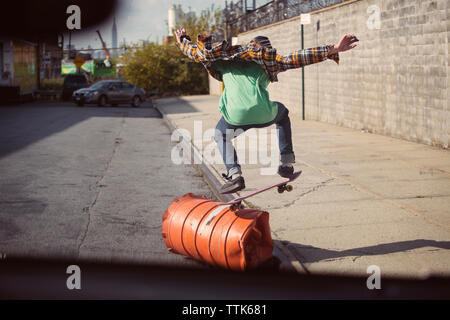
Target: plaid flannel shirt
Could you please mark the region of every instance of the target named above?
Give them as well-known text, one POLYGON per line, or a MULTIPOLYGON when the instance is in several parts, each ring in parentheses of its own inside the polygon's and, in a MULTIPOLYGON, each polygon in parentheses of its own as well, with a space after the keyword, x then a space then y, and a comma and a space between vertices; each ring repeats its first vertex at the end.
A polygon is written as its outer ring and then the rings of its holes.
POLYGON ((338 53, 330 55, 328 53, 331 46, 322 46, 296 51, 286 56, 282 56, 277 53, 275 48, 262 47, 258 48, 253 45, 253 42, 246 46, 237 45, 232 47, 226 40, 213 46, 211 36, 198 36, 197 44, 192 43, 188 37, 184 37, 180 46, 181 51, 188 57, 196 62, 202 63, 209 73, 218 80, 222 82, 222 76, 220 72, 214 69, 212 62, 220 60, 231 60, 238 59, 255 62, 263 68, 272 83, 278 81, 277 74, 290 69, 299 68, 329 59, 333 60, 339 64, 339 57, 338 53))

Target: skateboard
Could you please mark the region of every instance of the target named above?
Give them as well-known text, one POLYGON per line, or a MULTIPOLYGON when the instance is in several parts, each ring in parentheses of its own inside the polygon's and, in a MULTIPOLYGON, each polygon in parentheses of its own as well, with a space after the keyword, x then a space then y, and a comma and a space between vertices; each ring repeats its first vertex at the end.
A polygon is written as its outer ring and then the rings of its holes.
POLYGON ((246 194, 240 197, 234 199, 228 202, 227 204, 231 205, 231 210, 243 209, 242 201, 257 194, 261 193, 270 189, 277 187, 278 193, 284 193, 282 192, 287 191, 289 192, 293 190, 293 186, 288 184, 288 183, 293 181, 299 177, 303 171, 299 171, 294 173, 293 174, 290 178, 286 178, 282 181, 262 188, 252 192, 246 194))

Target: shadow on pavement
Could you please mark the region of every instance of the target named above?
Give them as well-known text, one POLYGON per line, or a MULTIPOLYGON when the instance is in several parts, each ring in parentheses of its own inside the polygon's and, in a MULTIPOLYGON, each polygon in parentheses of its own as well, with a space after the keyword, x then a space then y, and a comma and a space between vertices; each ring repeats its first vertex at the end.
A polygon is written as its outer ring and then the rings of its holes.
POLYGON ((194 106, 190 103, 204 101, 200 98, 196 99, 197 98, 191 98, 187 100, 176 97, 166 98, 157 99, 153 102, 155 102, 156 106, 164 108, 164 114, 174 114, 195 113, 199 113, 200 111, 194 107, 194 106))
POLYGON ((111 106, 103 107, 92 106, 78 107, 72 103, 62 102, 37 102, 22 105, 4 106, 0 107, 0 157, 21 149, 33 143, 52 135, 65 130, 79 123, 95 117, 144 118, 162 118, 161 114, 153 108, 151 102, 146 102, 142 107, 136 108, 132 108, 127 106, 109 107, 111 106))
POLYGON ((330 275, 302 275, 294 273, 281 273, 264 270, 256 270, 245 272, 233 272, 219 269, 177 268, 159 265, 100 263, 86 261, 17 259, 7 258, 0 261, 0 299, 190 299, 306 299, 448 299, 450 295, 449 278, 441 277, 433 277, 417 280, 407 279, 383 278, 381 290, 369 290, 367 286, 367 277, 357 277, 330 275), (65 272, 74 263, 80 269, 81 290, 69 290, 66 284, 70 282, 71 272, 65 272))
POLYGON ((350 249, 341 251, 325 249, 312 246, 307 246, 300 244, 287 241, 281 241, 282 245, 289 247, 299 252, 303 258, 301 260, 302 263, 310 263, 352 256, 363 256, 380 255, 407 251, 427 247, 431 247, 450 250, 450 241, 438 241, 432 240, 418 239, 416 240, 388 243, 371 246, 350 249))

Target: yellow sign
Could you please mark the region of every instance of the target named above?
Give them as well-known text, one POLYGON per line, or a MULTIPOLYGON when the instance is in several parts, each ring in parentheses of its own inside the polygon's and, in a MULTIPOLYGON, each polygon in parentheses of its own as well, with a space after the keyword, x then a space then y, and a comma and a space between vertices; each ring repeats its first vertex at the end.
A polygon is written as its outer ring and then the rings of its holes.
POLYGON ((85 63, 85 61, 82 57, 78 56, 73 60, 73 63, 79 68, 85 63))

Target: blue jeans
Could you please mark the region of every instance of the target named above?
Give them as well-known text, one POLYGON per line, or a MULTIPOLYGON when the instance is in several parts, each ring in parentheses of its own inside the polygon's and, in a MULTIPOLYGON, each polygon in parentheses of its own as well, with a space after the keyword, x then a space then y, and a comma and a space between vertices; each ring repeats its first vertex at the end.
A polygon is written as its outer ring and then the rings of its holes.
POLYGON ((223 117, 220 119, 216 127, 215 141, 221 154, 226 167, 228 176, 241 173, 241 168, 238 162, 237 155, 231 140, 240 134, 252 128, 261 128, 276 124, 281 159, 281 163, 294 163, 295 159, 292 142, 291 124, 288 109, 283 104, 276 102, 278 106, 278 111, 274 120, 268 123, 239 126, 232 125, 226 122, 223 117))

